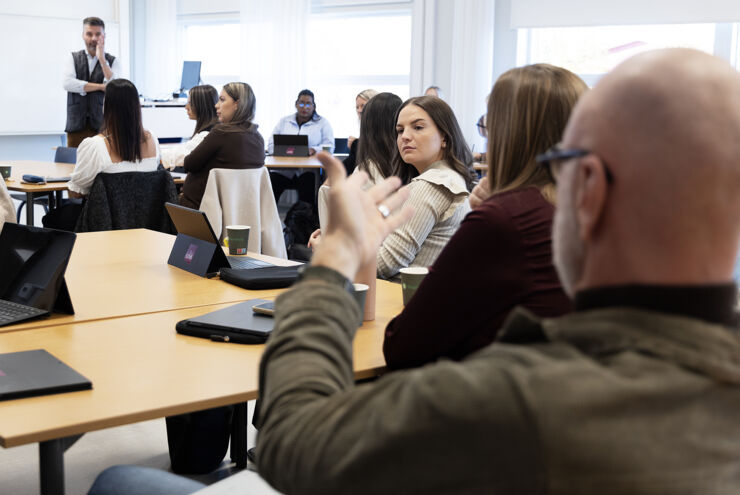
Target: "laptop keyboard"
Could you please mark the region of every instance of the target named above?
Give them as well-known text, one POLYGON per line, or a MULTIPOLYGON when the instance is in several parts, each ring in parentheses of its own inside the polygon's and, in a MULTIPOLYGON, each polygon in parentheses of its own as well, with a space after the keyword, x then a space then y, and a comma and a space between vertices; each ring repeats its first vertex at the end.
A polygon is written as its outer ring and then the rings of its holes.
POLYGON ((275 266, 271 264, 254 258, 248 257, 227 256, 231 268, 240 269, 246 269, 259 268, 273 266, 275 266))
POLYGON ((50 313, 48 311, 39 309, 29 306, 9 301, 0 299, 0 326, 3 326, 42 316, 46 316, 50 313))

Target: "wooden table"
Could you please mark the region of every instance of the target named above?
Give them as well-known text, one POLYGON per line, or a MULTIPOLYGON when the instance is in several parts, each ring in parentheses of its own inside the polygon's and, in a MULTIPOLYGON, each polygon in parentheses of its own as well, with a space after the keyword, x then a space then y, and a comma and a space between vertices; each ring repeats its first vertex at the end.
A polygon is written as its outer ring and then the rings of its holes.
MULTIPOLYGON (((0 327, 0 334, 35 328, 202 306, 212 304, 235 302, 249 299, 249 291, 216 279, 206 279, 166 264, 176 236, 143 229, 82 233, 78 234, 65 276, 75 311, 74 315, 53 314, 50 318, 34 320, 15 325, 0 327)), ((279 265, 295 263, 250 252, 249 255, 279 265)), ((279 290, 260 291, 269 299, 278 294, 279 290)))
POLYGON ((21 182, 23 174, 31 174, 46 177, 69 177, 74 169, 75 164, 22 160, 14 160, 10 161, 3 161, 2 165, 11 165, 11 178, 5 182, 8 190, 26 193, 26 225, 34 225, 34 198, 42 194, 48 194, 50 199, 50 207, 54 207, 54 193, 56 192, 56 201, 60 201, 62 192, 67 190, 67 182, 57 182, 42 184, 26 184, 21 182))
MULTIPOLYGON (((34 225, 34 217, 33 198, 42 194, 48 194, 50 198, 50 208, 54 207, 54 193, 56 193, 56 203, 58 204, 62 197, 62 192, 68 190, 66 182, 55 182, 43 184, 26 184, 21 182, 23 174, 31 174, 46 177, 69 177, 74 170, 76 164, 24 160, 5 160, 0 163, 2 165, 11 165, 11 178, 5 182, 8 190, 21 192, 25 193, 27 198, 26 225, 34 225)), ((177 184, 182 184, 184 179, 175 177, 173 181, 177 184)))
MULTIPOLYGON (((6 448, 39 442, 39 464, 42 493, 64 493, 63 452, 86 432, 235 403, 244 427, 243 440, 237 444, 237 460, 241 449, 246 454, 246 402, 258 396, 258 365, 264 346, 218 343, 177 334, 174 326, 180 320, 223 308, 233 303, 255 298, 274 299, 282 290, 248 291, 215 279, 205 279, 165 264, 175 236, 142 229, 78 234, 66 276, 76 313, 0 328, 0 353, 44 348, 92 381, 92 390, 0 402, 0 445, 6 448)), ((377 284, 376 320, 364 324, 358 331, 354 344, 354 368, 357 379, 377 376, 385 367, 382 349, 385 325, 402 309, 401 285, 379 280, 377 284)), ((275 263, 292 263, 285 260, 250 254, 275 263)))
MULTIPOLYGON (((44 348, 92 381, 92 390, 0 402, 0 444, 6 448, 38 442, 42 493, 64 493, 63 454, 81 435, 87 432, 172 415, 232 404, 241 404, 243 421, 246 429, 246 402, 258 396, 258 366, 264 346, 216 343, 208 340, 176 334, 174 328, 177 321, 228 306, 212 305, 173 311, 34 329, 0 334, 0 353, 44 348)), ((400 285, 378 280, 377 291, 376 320, 364 324, 358 331, 354 343, 354 368, 357 379, 375 376, 385 368, 382 350, 384 329, 388 321, 403 308, 400 285)), ((266 297, 265 291, 250 291, 244 298, 266 297)), ((243 443, 246 449, 246 432, 243 443)))
POLYGON ((265 166, 271 169, 290 168, 305 168, 320 169, 322 166, 321 162, 315 156, 301 157, 286 157, 269 155, 265 157, 265 166))

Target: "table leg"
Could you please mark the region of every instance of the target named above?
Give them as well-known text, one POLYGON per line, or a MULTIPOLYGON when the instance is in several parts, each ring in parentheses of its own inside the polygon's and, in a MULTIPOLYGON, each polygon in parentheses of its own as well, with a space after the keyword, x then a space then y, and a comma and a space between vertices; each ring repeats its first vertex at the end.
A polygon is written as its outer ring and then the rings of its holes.
POLYGON ((247 419, 248 415, 247 408, 247 403, 235 404, 234 414, 232 424, 231 445, 230 449, 231 453, 231 459, 235 462, 237 469, 244 469, 247 464, 247 419))
POLYGON ((29 227, 34 225, 34 193, 30 192, 26 192, 26 223, 29 227))
POLYGON ((64 480, 64 452, 79 439, 83 435, 78 435, 70 437, 40 442, 39 449, 40 495, 63 495, 65 491, 64 480))

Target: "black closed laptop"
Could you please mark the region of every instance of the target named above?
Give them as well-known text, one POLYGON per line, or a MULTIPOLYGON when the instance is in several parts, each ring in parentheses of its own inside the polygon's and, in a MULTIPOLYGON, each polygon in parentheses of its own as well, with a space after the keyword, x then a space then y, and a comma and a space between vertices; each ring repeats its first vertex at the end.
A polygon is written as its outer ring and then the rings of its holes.
POLYGON ((176 326, 176 331, 181 334, 209 339, 214 341, 250 344, 257 344, 264 343, 275 326, 273 317, 260 313, 256 313, 252 308, 257 305, 262 305, 271 301, 260 299, 253 299, 232 306, 196 317, 178 322, 176 326))
POLYGON ((275 134, 273 137, 273 156, 305 157, 309 156, 308 135, 285 135, 275 134))
POLYGON ((43 349, 33 350, 0 354, 0 401, 34 396, 81 390, 92 389, 92 382, 43 349))
POLYGON ((0 258, 2 265, 0 272, 0 326, 14 323, 40 316, 47 316, 51 311, 72 314, 74 310, 64 276, 76 238, 76 233, 9 223, 5 223, 0 234, 0 258))

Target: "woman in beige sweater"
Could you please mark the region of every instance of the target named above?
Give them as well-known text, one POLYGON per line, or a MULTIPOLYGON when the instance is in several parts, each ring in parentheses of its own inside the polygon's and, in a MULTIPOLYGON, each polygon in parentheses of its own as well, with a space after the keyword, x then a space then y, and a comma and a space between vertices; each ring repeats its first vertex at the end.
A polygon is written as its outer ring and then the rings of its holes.
POLYGON ((387 237, 379 249, 377 260, 377 277, 389 279, 395 277, 402 268, 410 266, 427 267, 433 263, 470 209, 468 198, 473 182, 471 171, 472 154, 465 141, 452 109, 440 98, 424 96, 409 99, 401 106, 396 119, 397 151, 393 160, 394 173, 410 186, 410 196, 407 202, 414 210, 413 218, 387 237))

